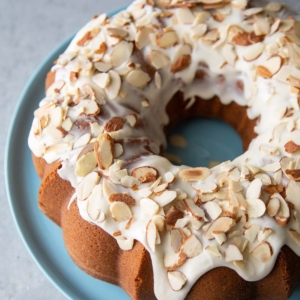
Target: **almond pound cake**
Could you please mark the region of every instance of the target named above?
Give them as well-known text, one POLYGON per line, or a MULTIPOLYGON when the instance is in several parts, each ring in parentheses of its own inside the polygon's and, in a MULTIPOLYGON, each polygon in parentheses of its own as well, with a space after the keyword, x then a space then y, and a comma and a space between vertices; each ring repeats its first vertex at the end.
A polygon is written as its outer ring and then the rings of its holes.
POLYGON ((252 6, 245 0, 154 1, 150 0, 137 0, 125 10, 109 18, 104 14, 97 16, 78 33, 66 51, 60 55, 46 80, 46 95, 35 112, 29 140, 35 167, 42 180, 38 199, 39 207, 49 218, 62 227, 66 247, 76 265, 92 276, 120 286, 134 299, 288 299, 300 281, 300 116, 299 105, 300 83, 300 52, 299 23, 282 4, 273 2, 261 7, 252 6), (232 161, 226 161, 211 169, 203 167, 176 166, 160 155, 166 145, 165 132, 180 120, 193 117, 219 118, 233 126, 242 138, 246 152, 232 161))

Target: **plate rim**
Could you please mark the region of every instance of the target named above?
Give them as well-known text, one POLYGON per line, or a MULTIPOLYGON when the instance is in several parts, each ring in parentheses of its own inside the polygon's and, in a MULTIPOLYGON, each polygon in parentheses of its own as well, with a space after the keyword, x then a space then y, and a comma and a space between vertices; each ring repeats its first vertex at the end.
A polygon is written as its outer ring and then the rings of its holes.
MULTIPOLYGON (((18 221, 16 209, 17 205, 12 194, 12 180, 11 180, 13 173, 10 168, 10 162, 12 158, 10 152, 10 148, 12 147, 16 120, 20 112, 21 107, 28 92, 34 83, 37 77, 47 63, 48 63, 52 56, 62 48, 70 44, 70 43, 78 31, 67 37, 54 48, 48 54, 38 65, 23 88, 15 106, 8 129, 5 147, 4 162, 4 174, 6 194, 9 206, 10 212, 13 218, 13 222, 22 241, 26 249, 35 263, 46 277, 56 289, 68 299, 73 300, 75 295, 69 288, 56 278, 54 278, 54 274, 48 270, 39 256, 33 248, 31 244, 27 241, 25 231, 18 221)), ((112 16, 125 9, 129 6, 125 5, 105 13, 108 16, 112 16)))

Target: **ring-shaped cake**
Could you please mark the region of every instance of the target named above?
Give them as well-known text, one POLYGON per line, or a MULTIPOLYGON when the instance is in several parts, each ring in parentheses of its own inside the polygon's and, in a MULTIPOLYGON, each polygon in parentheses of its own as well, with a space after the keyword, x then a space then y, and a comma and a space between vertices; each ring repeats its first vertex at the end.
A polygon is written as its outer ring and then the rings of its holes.
POLYGON ((59 57, 46 80, 46 95, 35 112, 29 142, 37 172, 42 179, 39 195, 39 206, 46 215, 62 227, 66 246, 72 258, 78 266, 94 277, 122 286, 133 299, 241 299, 283 299, 288 297, 298 284, 300 276, 300 179, 300 118, 299 105, 300 83, 300 53, 299 22, 287 12, 282 4, 270 3, 263 7, 253 7, 245 0, 154 1, 150 0, 137 0, 125 10, 110 18, 104 14, 97 16, 78 33, 66 51, 59 57), (219 118, 231 124, 241 136, 246 150, 244 154, 232 161, 224 162, 214 168, 175 166, 159 154, 166 145, 165 132, 180 120, 192 117, 208 117, 219 118))

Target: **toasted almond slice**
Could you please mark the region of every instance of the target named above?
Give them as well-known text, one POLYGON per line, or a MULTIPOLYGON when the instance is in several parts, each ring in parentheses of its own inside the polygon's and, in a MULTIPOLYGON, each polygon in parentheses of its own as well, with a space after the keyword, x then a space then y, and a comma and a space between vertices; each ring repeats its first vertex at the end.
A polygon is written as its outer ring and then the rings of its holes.
POLYGON ((76 175, 82 177, 86 176, 88 174, 94 170, 97 165, 97 162, 96 157, 94 151, 88 151, 88 152, 82 155, 79 155, 79 157, 76 163, 75 172, 76 175))
POLYGON ((190 9, 187 7, 183 7, 185 8, 180 8, 176 9, 176 16, 179 23, 180 24, 189 24, 193 23, 194 19, 194 16, 190 9))
POLYGON ((225 258, 226 262, 240 261, 243 260, 243 256, 239 249, 234 245, 229 245, 225 250, 225 258))
POLYGON ((110 77, 110 83, 105 89, 106 94, 109 99, 112 100, 116 99, 119 93, 121 86, 121 80, 119 74, 114 70, 110 70, 108 73, 110 77))
POLYGON ((211 173, 211 172, 208 168, 202 167, 200 167, 198 168, 184 169, 180 171, 179 170, 178 177, 181 179, 185 181, 198 181, 206 179, 211 173))
POLYGON ((147 244, 152 251, 155 252, 155 249, 156 241, 158 233, 155 223, 151 220, 150 220, 147 225, 146 230, 146 238, 147 244))
POLYGON ((191 61, 191 56, 192 55, 186 54, 184 55, 183 55, 177 60, 172 64, 170 69, 171 73, 176 73, 181 71, 185 69, 190 65, 191 61))
POLYGON ((235 63, 237 59, 237 55, 233 44, 225 44, 222 49, 222 52, 223 56, 229 65, 234 66, 235 63))
POLYGON ((101 72, 107 72, 113 67, 110 63, 104 62, 96 62, 94 65, 97 70, 101 72))
POLYGON ((100 135, 99 136, 95 142, 94 146, 95 144, 94 150, 97 160, 98 164, 101 169, 107 169, 112 165, 114 157, 113 156, 114 146, 114 142, 110 135, 106 133, 104 133, 100 135))
POLYGON ((276 216, 280 208, 280 200, 277 198, 271 198, 269 202, 268 203, 267 208, 267 212, 270 217, 272 217, 276 216))
POLYGON ((89 197, 93 190, 95 186, 99 183, 100 177, 99 173, 97 172, 92 172, 82 179, 81 181, 76 188, 76 191, 77 199, 81 201, 85 200, 89 197))
POLYGON ((121 238, 116 240, 120 248, 125 251, 130 250, 132 250, 134 243, 134 239, 128 238, 130 239, 125 238, 121 238))
POLYGON ((175 253, 177 253, 179 252, 185 238, 185 237, 181 230, 179 229, 172 229, 170 232, 170 234, 171 246, 175 253))
POLYGON ((170 30, 162 33, 157 39, 157 45, 162 48, 168 48, 175 45, 178 41, 178 37, 176 31, 170 30))
POLYGON ((271 25, 269 20, 265 18, 257 18, 253 25, 254 32, 256 36, 262 36, 267 35, 270 31, 270 29, 271 25))
POLYGON ((223 245, 224 243, 227 239, 226 234, 224 232, 220 231, 213 231, 212 234, 218 243, 219 245, 223 245))
POLYGON ((262 200, 258 199, 248 199, 246 200, 247 204, 247 209, 248 217, 251 219, 258 218, 262 216, 265 212, 266 210, 266 206, 264 202, 262 200))
POLYGON ((59 94, 60 90, 62 89, 65 84, 65 81, 61 80, 57 80, 59 81, 56 81, 47 89, 46 94, 47 97, 54 97, 59 94))
POLYGON ((218 218, 222 212, 222 210, 219 205, 215 202, 211 201, 204 204, 203 207, 207 212, 211 219, 214 220, 218 218))
POLYGON ((210 240, 214 238, 213 233, 213 232, 217 232, 220 231, 225 233, 229 231, 235 224, 236 223, 235 220, 229 217, 220 217, 211 224, 207 230, 204 235, 206 238, 210 240))
POLYGON ((91 139, 91 134, 89 133, 87 133, 78 138, 76 142, 75 142, 73 147, 74 149, 79 148, 85 146, 89 143, 91 139))
POLYGON ((273 12, 279 12, 282 8, 282 3, 276 2, 270 2, 266 5, 265 10, 273 12))
POLYGON ((122 222, 123 222, 131 218, 132 217, 132 213, 128 205, 124 202, 113 202, 110 207, 110 211, 114 220, 119 223, 122 222))
POLYGON ((261 262, 265 262, 269 261, 273 254, 273 250, 271 246, 268 242, 263 242, 257 246, 251 253, 251 255, 261 262))
POLYGON ((117 193, 115 194, 111 194, 109 197, 109 202, 113 203, 114 202, 123 202, 130 206, 135 206, 136 202, 135 199, 130 196, 126 194, 117 193))
POLYGON ((204 23, 201 23, 196 25, 191 28, 191 36, 195 39, 202 37, 207 31, 208 25, 204 23))
POLYGON ((149 60, 154 67, 158 70, 167 66, 170 64, 170 60, 168 56, 167 56, 163 53, 161 51, 155 50, 153 50, 149 53, 148 58, 149 60))
POLYGON ((263 12, 264 8, 262 7, 252 7, 254 8, 250 8, 243 11, 244 16, 249 17, 260 13, 263 12))
POLYGON ((246 195, 246 199, 256 199, 260 198, 262 186, 262 183, 261 179, 254 179, 249 185, 247 189, 246 195))
POLYGON ((174 271, 185 263, 187 258, 186 257, 185 253, 182 251, 181 251, 178 253, 170 254, 165 256, 164 259, 164 265, 168 271, 174 271))
POLYGON ((244 233, 245 238, 251 243, 253 243, 255 240, 259 231, 260 231, 260 226, 257 224, 252 224, 250 227, 246 228, 245 232, 244 233))
POLYGON ((257 238, 259 242, 262 242, 266 240, 273 232, 274 231, 270 228, 264 228, 264 229, 259 231, 257 238))
POLYGON ((132 86, 136 88, 143 88, 151 79, 151 77, 145 72, 141 70, 133 70, 127 75, 126 79, 128 83, 132 86))
POLYGON ((292 229, 289 229, 289 233, 292 238, 297 245, 298 246, 300 247, 300 234, 296 231, 292 229))
POLYGON ((108 120, 104 126, 104 130, 107 132, 114 132, 122 129, 123 128, 124 120, 122 117, 114 117, 109 120, 109 122, 108 120))
POLYGON ((264 63, 263 64, 256 67, 256 71, 257 75, 261 76, 265 78, 270 78, 274 76, 280 69, 282 65, 282 59, 280 56, 276 55, 277 56, 274 56, 269 59, 264 63))
POLYGON ((260 169, 263 171, 268 172, 278 172, 276 171, 280 170, 281 167, 280 162, 274 162, 274 163, 267 165, 266 165, 260 169))
POLYGON ((143 167, 139 167, 132 170, 131 175, 132 176, 138 179, 141 183, 145 183, 154 182, 158 179, 159 175, 157 170, 156 169, 152 167, 145 166, 143 167))
POLYGON ((201 183, 193 184, 192 186, 195 190, 203 194, 209 193, 213 193, 217 191, 218 189, 218 187, 216 183, 212 182, 203 182, 205 183, 201 183))
POLYGON ((172 207, 172 209, 167 212, 165 220, 167 225, 175 225, 178 220, 183 218, 184 217, 184 213, 176 208, 172 207))
POLYGON ((141 198, 140 204, 141 208, 144 213, 152 216, 157 214, 160 208, 158 204, 154 201, 148 198, 143 198, 142 200, 141 198))
POLYGON ((162 234, 164 230, 165 226, 165 218, 163 216, 159 215, 155 215, 152 217, 152 221, 154 222, 159 233, 162 234))
POLYGON ((165 190, 162 194, 159 195, 154 197, 154 200, 162 207, 163 207, 171 202, 175 199, 177 195, 176 191, 165 190))
POLYGON ((117 143, 115 143, 114 146, 114 158, 119 158, 123 153, 123 146, 121 144, 117 143))
POLYGON ((300 184, 294 181, 295 180, 290 180, 286 188, 286 200, 294 205, 295 210, 300 211, 300 203, 299 199, 300 191, 300 184))
POLYGON ((183 273, 178 271, 167 272, 168 279, 172 289, 175 291, 177 291, 181 290, 186 283, 187 280, 183 273))
POLYGON ((260 173, 254 176, 256 177, 253 178, 257 179, 260 179, 261 180, 263 185, 266 186, 271 185, 272 183, 270 176, 269 176, 266 174, 260 173))
POLYGON ((299 149, 300 151, 300 145, 297 144, 292 141, 288 141, 290 142, 287 142, 284 146, 286 152, 292 154, 298 151, 299 149))
POLYGON ((135 127, 137 123, 137 118, 136 114, 128 114, 130 115, 126 115, 125 117, 127 121, 131 126, 131 127, 135 127))
POLYGON ((294 26, 295 22, 295 20, 293 19, 284 19, 286 20, 281 20, 280 24, 279 31, 284 32, 290 31, 294 26))
POLYGON ((110 77, 108 73, 100 73, 98 74, 93 76, 92 78, 93 82, 94 82, 100 87, 103 89, 107 87, 109 85, 110 81, 110 77))
POLYGON ((128 60, 132 53, 133 49, 133 44, 129 42, 123 40, 115 46, 111 54, 111 62, 113 66, 113 67, 117 67, 121 65, 126 61, 128 60))
POLYGON ((182 249, 187 257, 188 258, 192 258, 202 253, 202 244, 194 234, 191 234, 184 242, 182 246, 182 249))
POLYGON ((138 31, 136 37, 136 45, 138 49, 141 49, 145 47, 145 46, 149 44, 150 40, 149 38, 149 34, 153 32, 153 30, 152 28, 144 27, 139 30, 138 31))
POLYGON ((213 244, 208 246, 204 249, 214 256, 221 258, 222 256, 222 255, 218 248, 217 244, 213 244))
POLYGON ((271 198, 277 198, 280 202, 280 207, 276 216, 275 217, 276 222, 281 226, 286 226, 290 220, 291 215, 290 213, 290 209, 287 203, 283 197, 278 193, 271 195, 271 198))
POLYGON ((105 217, 105 215, 100 211, 101 207, 100 207, 102 195, 102 189, 101 185, 96 185, 93 189, 90 195, 88 196, 87 201, 87 212, 89 216, 93 221, 98 221, 98 223, 100 218, 100 222, 104 221, 105 217))
POLYGON ((264 50, 265 46, 263 43, 257 43, 250 46, 248 46, 246 51, 243 57, 246 61, 250 62, 255 60, 260 57, 264 50))

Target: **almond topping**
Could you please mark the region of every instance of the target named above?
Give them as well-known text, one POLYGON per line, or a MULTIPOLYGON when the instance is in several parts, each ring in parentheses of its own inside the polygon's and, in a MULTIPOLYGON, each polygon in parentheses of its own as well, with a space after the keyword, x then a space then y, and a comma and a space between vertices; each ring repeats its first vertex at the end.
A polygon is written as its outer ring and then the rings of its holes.
POLYGON ((200 167, 198 168, 184 169, 180 171, 179 170, 178 177, 181 179, 185 181, 198 181, 206 179, 211 173, 211 172, 208 168, 202 167, 200 167))
POLYGON ((98 183, 100 179, 100 175, 96 172, 92 172, 82 179, 82 180, 78 185, 76 188, 76 191, 77 199, 81 201, 86 200, 92 192, 94 188, 98 183))
POLYGON ((168 272, 168 279, 172 289, 175 291, 177 291, 181 290, 184 285, 185 285, 187 280, 185 276, 181 272, 177 271, 172 271, 174 272, 168 272))
POLYGON ((110 82, 108 86, 105 89, 106 94, 109 99, 112 100, 116 99, 119 93, 121 86, 121 80, 119 75, 116 71, 112 70, 111 69, 108 73, 110 77, 110 82))
POLYGON ((126 79, 128 83, 132 86, 136 88, 143 88, 151 79, 151 77, 145 72, 141 70, 133 70, 127 75, 126 79))
POLYGON ((148 198, 143 198, 142 200, 141 198, 140 204, 142 211, 147 214, 152 216, 157 214, 160 208, 158 204, 154 201, 148 198))
POLYGON ((300 248, 300 234, 296 231, 292 229, 289 229, 289 233, 292 238, 300 248))
POLYGON ((117 239, 117 242, 120 248, 125 251, 130 250, 132 250, 134 243, 134 239, 128 238, 130 239, 123 238, 121 239, 117 239))
POLYGON ((248 47, 244 55, 244 59, 249 62, 253 61, 260 57, 264 50, 265 46, 263 43, 257 43, 248 47))
POLYGON ((131 175, 132 176, 136 178, 142 183, 147 183, 156 181, 159 175, 157 170, 151 167, 144 166, 146 167, 139 167, 132 170, 131 175))
POLYGON ((236 223, 235 220, 229 217, 220 217, 211 224, 207 230, 204 235, 206 238, 210 240, 214 238, 213 233, 213 232, 220 231, 225 233, 229 231, 235 224, 236 223))
POLYGON ((273 250, 271 246, 268 242, 264 242, 260 244, 251 252, 251 255, 261 262, 265 262, 269 261, 271 257, 273 254, 273 250))
POLYGON ((280 202, 278 198, 271 198, 268 203, 267 208, 267 212, 270 217, 272 217, 276 216, 280 208, 280 202))
POLYGON ((257 75, 261 76, 268 79, 275 75, 280 69, 282 65, 282 58, 279 56, 274 56, 269 59, 263 64, 256 67, 256 71, 257 75))
POLYGON ((243 260, 243 256, 237 246, 233 245, 230 245, 226 248, 225 253, 225 258, 226 262, 240 261, 243 260))
POLYGON ((178 40, 177 34, 175 31, 171 30, 169 31, 163 32, 157 39, 157 44, 162 48, 168 48, 177 44, 178 40))
POLYGON ((187 258, 192 258, 199 255, 202 251, 202 244, 194 234, 191 234, 184 242, 182 246, 183 247, 181 247, 187 258))
POLYGON ((114 194, 110 195, 109 200, 109 202, 123 202, 130 206, 135 206, 136 202, 135 203, 135 199, 130 196, 126 194, 125 194, 117 193, 119 194, 114 194))
POLYGON ((185 263, 187 258, 183 251, 181 251, 178 253, 170 254, 165 256, 164 259, 164 264, 167 270, 170 271, 174 271, 185 263))
POLYGON ((104 133, 100 135, 99 136, 95 142, 94 147, 94 149, 99 167, 102 169, 108 169, 108 167, 110 167, 113 162, 114 156, 113 158, 114 146, 114 142, 110 135, 106 133, 104 133))
POLYGON ((109 85, 110 81, 110 77, 108 73, 100 73, 92 77, 93 82, 94 82, 100 87, 103 89, 107 87, 109 85))
POLYGON ((105 131, 110 132, 114 132, 119 130, 123 128, 124 120, 122 117, 114 117, 111 119, 105 124, 104 129, 105 131))
POLYGON ((157 50, 153 50, 149 53, 148 58, 149 60, 154 67, 158 70, 165 67, 170 64, 170 59, 163 53, 157 50))
POLYGON ((110 207, 110 211, 114 220, 119 223, 127 220, 131 218, 132 217, 132 213, 128 205, 124 202, 113 202, 110 207))
POLYGON ((147 225, 146 230, 146 240, 149 247, 153 252, 155 252, 155 248, 158 232, 155 224, 151 219, 147 225))
POLYGON ((113 50, 111 54, 111 62, 113 66, 114 67, 118 67, 128 60, 132 53, 133 49, 133 44, 125 41, 122 41, 116 45, 113 50))
POLYGON ((170 68, 171 73, 176 73, 181 71, 185 69, 190 65, 191 61, 191 56, 189 55, 183 55, 176 61, 171 65, 171 70, 170 68))
POLYGON ((286 152, 291 154, 296 152, 296 151, 300 150, 300 145, 295 144, 293 141, 290 141, 288 142, 284 145, 285 149, 286 152))

